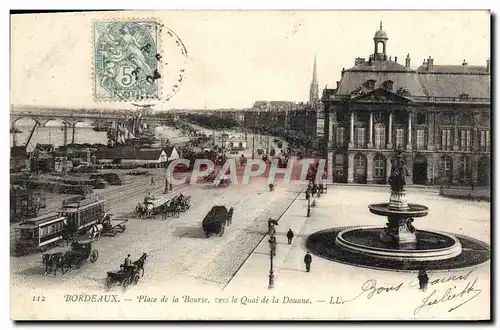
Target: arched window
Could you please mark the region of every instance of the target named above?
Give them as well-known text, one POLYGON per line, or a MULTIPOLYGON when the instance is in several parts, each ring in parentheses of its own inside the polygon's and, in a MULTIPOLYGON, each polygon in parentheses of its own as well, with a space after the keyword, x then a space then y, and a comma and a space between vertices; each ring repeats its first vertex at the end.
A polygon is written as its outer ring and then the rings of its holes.
POLYGON ((375 148, 380 149, 384 149, 385 147, 386 142, 385 141, 385 126, 382 124, 376 124, 374 128, 375 128, 375 148))
POLYGON ((386 160, 384 156, 380 154, 377 154, 374 158, 374 178, 385 178, 386 174, 386 160))
POLYGON ((465 155, 460 158, 460 170, 459 168, 460 174, 460 178, 463 179, 468 179, 470 176, 470 170, 471 170, 469 158, 465 155))

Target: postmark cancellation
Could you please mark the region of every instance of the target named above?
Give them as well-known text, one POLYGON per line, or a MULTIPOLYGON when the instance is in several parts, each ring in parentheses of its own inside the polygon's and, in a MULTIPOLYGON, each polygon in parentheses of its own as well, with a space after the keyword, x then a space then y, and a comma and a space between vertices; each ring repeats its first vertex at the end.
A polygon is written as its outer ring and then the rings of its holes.
POLYGON ((161 95, 160 81, 161 75, 160 65, 161 51, 159 30, 161 26, 159 21, 155 19, 139 19, 137 20, 116 20, 108 21, 102 20, 93 22, 93 63, 94 97, 95 101, 125 101, 159 99, 161 95))

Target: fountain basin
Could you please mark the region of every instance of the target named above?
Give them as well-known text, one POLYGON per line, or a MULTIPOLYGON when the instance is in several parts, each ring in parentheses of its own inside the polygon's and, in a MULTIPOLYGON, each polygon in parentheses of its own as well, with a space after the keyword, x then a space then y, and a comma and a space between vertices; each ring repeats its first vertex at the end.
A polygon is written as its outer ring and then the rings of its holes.
POLYGON ((449 259, 457 256, 462 253, 462 247, 460 241, 454 236, 442 233, 420 230, 416 231, 417 241, 416 246, 408 247, 392 243, 381 242, 379 238, 381 233, 385 230, 383 227, 360 227, 356 228, 349 228, 342 231, 336 236, 335 244, 341 248, 354 253, 379 259, 399 261, 431 261, 449 259))
MULTIPOLYGON (((354 252, 343 248, 336 244, 336 238, 339 233, 347 229, 368 228, 361 226, 351 226, 347 227, 339 227, 324 229, 311 234, 306 241, 306 246, 309 251, 317 256, 328 260, 353 266, 390 271, 417 271, 423 268, 438 272, 448 272, 452 269, 463 269, 480 265, 487 262, 490 258, 491 254, 491 248, 488 244, 473 238, 459 234, 450 234, 458 239, 462 247, 462 253, 452 258, 442 260, 428 261, 404 259, 400 260, 383 259, 376 256, 354 252)), ((376 244, 382 244, 378 237, 373 236, 379 243, 376 244)), ((426 248, 426 246, 420 246, 419 247, 426 248)))
POLYGON ((371 213, 382 216, 392 216, 411 217, 415 218, 416 217, 425 217, 428 213, 428 207, 418 204, 408 203, 408 208, 399 210, 389 209, 389 203, 378 203, 376 204, 370 204, 368 207, 371 213))

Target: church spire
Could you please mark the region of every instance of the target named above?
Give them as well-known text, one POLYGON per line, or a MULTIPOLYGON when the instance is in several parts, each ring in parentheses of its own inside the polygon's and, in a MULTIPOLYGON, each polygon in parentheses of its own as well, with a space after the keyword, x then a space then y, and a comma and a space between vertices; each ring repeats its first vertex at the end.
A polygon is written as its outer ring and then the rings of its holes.
POLYGON ((316 58, 316 54, 314 58, 313 74, 312 81, 310 87, 309 103, 315 103, 319 98, 319 88, 317 78, 317 71, 316 58))

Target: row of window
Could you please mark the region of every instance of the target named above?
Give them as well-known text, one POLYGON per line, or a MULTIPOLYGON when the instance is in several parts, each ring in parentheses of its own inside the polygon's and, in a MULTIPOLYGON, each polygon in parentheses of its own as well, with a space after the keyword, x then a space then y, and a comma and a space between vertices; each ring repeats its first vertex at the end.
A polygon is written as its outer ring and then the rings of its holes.
POLYGON ((66 217, 68 223, 76 227, 82 226, 93 221, 98 220, 103 216, 104 210, 103 204, 100 204, 86 209, 80 210, 73 212, 63 212, 61 215, 66 217))
MULTIPOLYGON (((377 154, 373 160, 374 169, 373 176, 375 178, 384 178, 386 175, 386 159, 382 154, 377 154)), ((470 177, 471 167, 470 159, 466 156, 462 156, 459 161, 459 169, 460 177, 466 179, 470 177)), ((453 169, 452 158, 448 156, 442 156, 440 160, 441 169, 443 170, 442 176, 449 176, 453 169)), ((360 154, 356 154, 354 158, 354 169, 361 169, 363 172, 366 167, 366 157, 360 154)))
POLYGON ((64 226, 63 222, 58 222, 53 224, 52 224, 45 227, 41 227, 40 230, 40 238, 51 235, 51 234, 60 232, 63 230, 63 226, 64 226))
MULTIPOLYGON (((385 126, 376 124, 374 128, 374 148, 379 149, 386 149, 386 137, 385 126)), ((459 133, 459 147, 461 151, 472 151, 472 134, 470 130, 461 130, 459 133)), ((453 146, 452 133, 452 129, 443 129, 441 132, 442 141, 441 148, 443 150, 451 150, 453 146)), ((355 138, 354 142, 356 147, 366 147, 366 137, 365 135, 366 129, 362 127, 355 128, 355 138)), ((426 131, 422 129, 416 129, 416 150, 422 150, 426 149, 426 131)), ((394 146, 398 148, 403 148, 406 140, 405 129, 401 128, 397 128, 395 131, 395 137, 394 146)), ((490 132, 485 130, 480 132, 480 151, 488 151, 490 148, 490 132)), ((336 147, 345 147, 346 143, 345 136, 345 127, 336 127, 336 147)))

